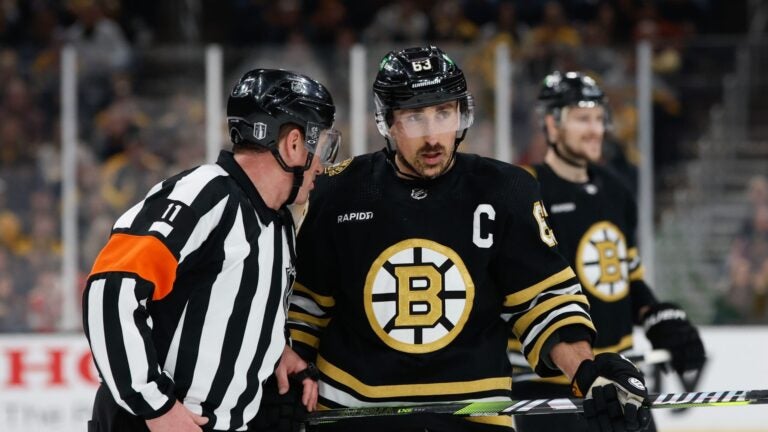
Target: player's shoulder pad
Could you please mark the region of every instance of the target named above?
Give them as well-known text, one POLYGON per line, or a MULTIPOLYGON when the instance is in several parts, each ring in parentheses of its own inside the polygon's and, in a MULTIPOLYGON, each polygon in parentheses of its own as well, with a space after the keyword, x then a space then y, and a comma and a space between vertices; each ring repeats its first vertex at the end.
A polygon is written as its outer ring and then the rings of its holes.
POLYGON ((364 181, 366 166, 370 165, 370 155, 366 154, 341 161, 333 165, 326 167, 322 173, 316 177, 315 184, 315 188, 309 196, 323 194, 332 190, 338 190, 346 185, 355 184, 360 181, 364 181))
POLYGON ((341 174, 353 161, 353 158, 348 158, 325 168, 323 174, 324 175, 331 177, 341 174))
POLYGON ((538 173, 535 166, 526 164, 519 164, 521 165, 516 165, 518 166, 527 172, 532 176, 535 178, 538 178, 538 173))

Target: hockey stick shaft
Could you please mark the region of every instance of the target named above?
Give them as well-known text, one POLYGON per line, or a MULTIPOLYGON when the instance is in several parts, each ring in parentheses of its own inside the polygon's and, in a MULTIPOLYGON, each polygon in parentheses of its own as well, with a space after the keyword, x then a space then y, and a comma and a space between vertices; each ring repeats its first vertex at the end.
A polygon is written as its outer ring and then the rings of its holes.
MULTIPOLYGON (((406 406, 391 406, 333 409, 310 413, 305 420, 310 424, 328 423, 345 419, 369 417, 396 416, 427 413, 463 416, 531 415, 562 413, 578 413, 583 411, 583 399, 557 398, 559 399, 543 399, 502 402, 470 402, 442 403, 406 406)), ((649 395, 650 407, 654 409, 669 408, 685 408, 723 406, 737 406, 755 404, 768 404, 768 390, 736 390, 732 391, 667 393, 649 395)))

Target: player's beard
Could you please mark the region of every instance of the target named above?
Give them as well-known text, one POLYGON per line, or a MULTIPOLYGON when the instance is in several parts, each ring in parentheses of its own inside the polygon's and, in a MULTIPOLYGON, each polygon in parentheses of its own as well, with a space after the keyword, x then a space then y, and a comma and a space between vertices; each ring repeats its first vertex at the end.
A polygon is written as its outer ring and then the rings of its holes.
POLYGON ((439 143, 434 145, 426 144, 417 151, 412 161, 407 161, 401 154, 400 156, 402 161, 406 162, 409 167, 419 176, 426 179, 433 179, 438 177, 444 173, 448 169, 453 161, 450 153, 446 147, 439 143), (428 159, 436 159, 431 161, 428 159))

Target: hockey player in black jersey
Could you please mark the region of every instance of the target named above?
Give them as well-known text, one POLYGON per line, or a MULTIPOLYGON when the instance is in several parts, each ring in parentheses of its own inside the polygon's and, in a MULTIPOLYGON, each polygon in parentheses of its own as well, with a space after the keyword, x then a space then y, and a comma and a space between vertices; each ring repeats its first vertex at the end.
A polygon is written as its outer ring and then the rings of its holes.
MULTIPOLYGON (((290 303, 289 322, 294 349, 308 361, 315 361, 320 372, 318 409, 386 405, 407 405, 430 402, 510 400, 511 368, 505 351, 509 329, 523 341, 522 351, 530 365, 543 377, 565 373, 572 378, 576 394, 587 397, 596 417, 636 430, 647 421, 646 391, 636 366, 614 354, 592 357, 590 342, 594 336, 587 303, 571 267, 554 248, 557 241, 550 230, 535 180, 524 170, 502 162, 456 151, 473 119, 473 102, 460 69, 441 49, 432 46, 393 51, 384 56, 373 87, 378 130, 386 139, 386 149, 342 162, 318 178, 297 242, 297 277, 290 303)), ((443 415, 418 415, 370 420, 348 420, 319 427, 325 431, 510 431, 511 419, 505 416, 466 419, 443 415)))
MULTIPOLYGON (((597 337, 593 345, 595 352, 625 352, 633 347, 633 325, 643 325, 654 348, 670 350, 672 367, 679 373, 702 367, 705 359, 703 345, 696 330, 680 307, 670 303, 660 303, 643 280, 643 269, 638 254, 635 238, 637 208, 632 193, 617 176, 595 164, 601 157, 602 143, 609 113, 603 92, 592 78, 577 72, 560 73, 556 72, 546 77, 538 97, 543 106, 546 138, 550 146, 543 164, 532 167, 532 172, 539 181, 547 213, 558 238, 559 248, 574 268, 590 304, 590 313, 597 330, 597 337)), ((569 396, 568 377, 562 376, 542 379, 516 380, 513 389, 514 399, 569 396)), ((575 415, 552 415, 519 417, 516 422, 519 432, 541 432, 558 430, 579 431, 588 430, 585 422, 575 415)), ((519 353, 520 342, 513 340, 510 357, 514 365, 525 365, 523 356, 519 353)))

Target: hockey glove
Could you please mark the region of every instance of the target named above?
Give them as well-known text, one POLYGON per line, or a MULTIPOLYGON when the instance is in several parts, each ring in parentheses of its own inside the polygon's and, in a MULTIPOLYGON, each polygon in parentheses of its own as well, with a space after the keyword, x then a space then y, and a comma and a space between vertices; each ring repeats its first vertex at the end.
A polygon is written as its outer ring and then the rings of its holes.
POLYGON ((706 361, 703 343, 696 328, 690 323, 685 312, 675 304, 669 303, 658 303, 651 306, 649 310, 643 315, 643 325, 647 337, 654 349, 664 349, 669 351, 672 358, 671 363, 674 370, 682 377, 685 371, 692 370, 700 370, 706 361))
POLYGON ((647 392, 642 375, 638 369, 630 361, 616 353, 603 353, 596 356, 594 360, 584 360, 579 366, 571 384, 573 395, 584 398, 584 416, 588 423, 590 432, 614 432, 637 431, 643 430, 650 422, 650 412, 647 392))
POLYGON ((293 382, 286 394, 280 395, 278 392, 277 382, 273 374, 263 385, 263 394, 257 415, 248 425, 248 431, 253 430, 263 432, 301 432, 307 412, 301 401, 302 393, 302 387, 293 382))

